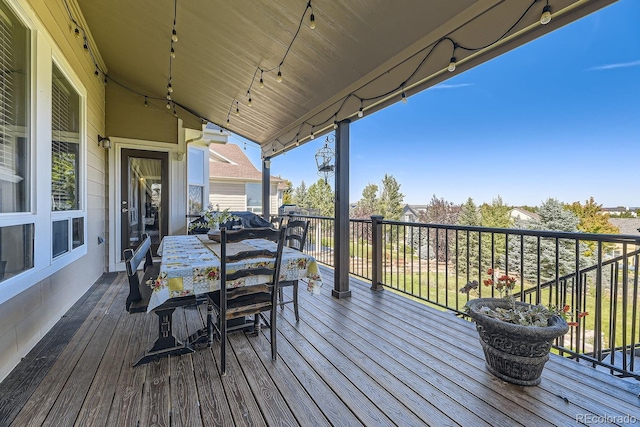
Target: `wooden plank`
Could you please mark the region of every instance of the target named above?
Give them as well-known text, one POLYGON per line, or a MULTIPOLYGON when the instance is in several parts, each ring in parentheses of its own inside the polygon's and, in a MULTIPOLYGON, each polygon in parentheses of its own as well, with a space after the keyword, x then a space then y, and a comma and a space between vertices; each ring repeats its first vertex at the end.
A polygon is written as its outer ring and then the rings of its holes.
POLYGON ((271 358, 271 354, 264 358, 258 356, 249 342, 255 340, 266 340, 265 336, 249 336, 242 332, 237 332, 229 335, 230 346, 238 359, 247 382, 253 393, 261 410, 263 417, 268 425, 273 425, 277 424, 286 425, 296 425, 297 422, 289 407, 265 369, 265 365, 270 365, 283 362, 276 360, 274 363, 271 358))
POLYGON ((141 416, 143 392, 146 376, 146 365, 133 367, 133 363, 141 356, 157 334, 157 316, 152 313, 136 313, 128 315, 134 319, 134 326, 131 331, 131 336, 124 357, 124 362, 117 381, 116 390, 107 419, 107 426, 134 426, 140 423, 141 416))
MULTIPOLYGON (((243 374, 242 368, 238 362, 234 354, 230 353, 230 346, 227 344, 227 375, 221 377, 222 384, 227 398, 233 419, 235 425, 267 425, 261 413, 255 397, 252 393, 246 379, 243 374)), ((215 340, 210 350, 214 357, 219 367, 221 362, 220 356, 221 352, 219 340, 215 340)))
MULTIPOLYGON (((170 426, 170 409, 169 362, 168 357, 165 358, 160 358, 138 367, 146 371, 142 397, 142 405, 140 417, 141 425, 170 426)), ((151 333, 150 336, 157 335, 157 315, 151 314, 155 318, 151 329, 155 329, 155 334, 151 333)))
POLYGON ((3 392, 0 398, 0 425, 9 425, 54 364, 60 354, 69 343, 74 335, 109 287, 117 279, 123 279, 115 273, 110 273, 102 276, 68 311, 34 347, 0 385, 3 392))
POLYGON ((472 411, 466 407, 466 403, 448 396, 446 392, 461 395, 463 391, 454 383, 461 380, 464 385, 468 379, 446 378, 455 384, 446 384, 446 380, 431 381, 434 375, 429 371, 435 367, 428 366, 405 354, 405 349, 394 348, 386 343, 381 343, 382 339, 375 337, 378 345, 383 344, 384 351, 378 348, 376 344, 368 341, 358 331, 358 325, 354 324, 354 331, 346 324, 340 327, 340 335, 333 333, 333 329, 340 320, 315 307, 309 311, 305 310, 305 318, 316 318, 314 322, 298 324, 297 328, 299 332, 313 341, 326 337, 341 355, 353 361, 363 373, 375 379, 379 386, 396 398, 400 404, 395 403, 386 413, 398 411, 404 406, 404 411, 412 411, 420 418, 420 422, 430 425, 446 425, 456 421, 465 425, 490 425, 472 411), (398 363, 393 364, 385 363, 390 357, 398 363), (436 407, 430 402, 439 402, 436 407), (441 408, 447 408, 445 413, 441 408))
MULTIPOLYGON (((345 425, 354 426, 363 424, 351 410, 344 401, 324 380, 316 370, 315 365, 310 365, 306 355, 298 351, 292 346, 287 338, 282 332, 282 328, 278 328, 278 357, 286 364, 287 370, 293 374, 293 377, 283 377, 290 381, 295 378, 295 382, 299 382, 306 392, 319 408, 327 420, 333 425, 341 426, 345 425)), ((303 337, 299 337, 300 341, 304 341, 303 337)), ((268 350, 270 356, 270 344, 268 350)))
POLYGON ((106 310, 111 304, 120 288, 112 286, 107 291, 92 311, 89 317, 78 330, 70 343, 62 352, 55 363, 16 417, 12 425, 21 426, 31 423, 38 425, 43 423, 49 411, 54 404, 59 394, 63 389, 98 326, 106 310))
MULTIPOLYGON (((366 425, 394 425, 393 421, 379 408, 356 386, 350 380, 340 368, 334 365, 336 362, 323 356, 325 351, 330 351, 326 344, 306 341, 306 339, 287 323, 283 323, 278 329, 283 335, 288 343, 301 354, 308 364, 330 388, 332 393, 337 394, 354 414, 366 425)), ((287 345, 279 341, 278 346, 287 345)))
MULTIPOLYGON (((91 320, 98 325, 67 381, 73 387, 65 387, 60 392, 44 421, 43 426, 62 425, 73 425, 77 418, 87 394, 92 384, 114 331, 114 327, 122 316, 128 314, 122 310, 114 307, 115 302, 120 302, 127 294, 128 288, 124 286, 114 287, 118 292, 116 298, 110 300, 111 304, 105 308, 105 311, 91 320)), ((104 398, 111 401, 113 397, 113 390, 109 391, 104 383, 98 385, 104 393, 104 398)))
MULTIPOLYGON (((464 403, 468 408, 488 422, 494 422, 494 417, 503 411, 521 422, 528 419, 541 417, 546 418, 546 422, 555 423, 560 415, 555 410, 545 411, 546 406, 528 396, 521 396, 516 402, 512 401, 513 391, 504 387, 504 383, 486 371, 481 350, 469 353, 469 336, 457 335, 451 330, 436 328, 425 319, 427 307, 423 311, 422 322, 431 326, 421 331, 417 321, 397 317, 398 312, 405 313, 404 307, 400 308, 389 304, 389 311, 379 312, 385 304, 380 301, 374 306, 365 301, 363 296, 363 301, 338 301, 340 305, 348 307, 346 311, 338 310, 334 304, 326 309, 336 314, 330 317, 346 322, 340 327, 341 331, 350 329, 356 333, 364 329, 369 329, 370 333, 366 334, 367 339, 375 341, 372 346, 377 347, 384 352, 383 358, 394 357, 404 366, 420 371, 414 363, 428 361, 428 369, 433 370, 433 384, 444 394, 439 400, 446 398, 464 403), (373 329, 369 326, 377 323, 378 327, 373 329), (386 322, 378 322, 378 318, 384 318, 386 322), (410 356, 407 360, 402 353, 406 353, 410 356), (471 407, 471 402, 475 402, 475 406, 471 407), (493 404, 495 409, 489 410, 493 404), (389 341, 390 346, 383 342, 389 341)), ((566 406, 563 401, 554 396, 558 408, 566 406)), ((572 412, 566 411, 567 421, 576 420, 571 416, 572 412)), ((452 321, 465 322, 454 317, 452 321)), ((311 303, 315 299, 305 296, 311 303)), ((477 343, 477 336, 472 339, 477 343)))
MULTIPOLYGON (((290 409, 298 424, 302 426, 330 426, 331 424, 317 404, 303 385, 289 367, 289 365, 298 365, 305 362, 300 359, 299 354, 290 352, 283 354, 279 347, 278 356, 278 360, 274 363, 265 363, 264 367, 290 409), (291 360, 294 358, 298 360, 291 360)), ((263 330, 261 339, 252 339, 248 340, 259 358, 263 360, 269 360, 271 357, 271 350, 270 343, 266 337, 271 333, 267 330, 263 330)), ((345 423, 345 418, 343 417, 340 425, 344 425, 357 423, 357 419, 354 418, 350 423, 345 423)), ((279 344, 283 338, 280 335, 277 339, 279 344)), ((302 369, 310 369, 308 366, 302 369)))
MULTIPOLYGON (((194 373, 194 366, 190 355, 169 355, 170 371, 170 400, 171 426, 178 426, 194 427, 203 425, 198 404, 197 388, 194 373)), ((185 310, 178 307, 175 311, 173 317, 173 329, 176 337, 188 337, 187 328, 185 324, 185 310)))
MULTIPOLYGON (((192 359, 201 418, 204 426, 224 426, 233 425, 233 419, 214 357, 210 348, 202 348, 190 355, 192 359)), ((187 327, 189 334, 195 333, 196 331, 204 326, 203 319, 200 312, 197 308, 184 308, 187 327)))
MULTIPOLYGON (((106 349, 104 355, 85 398, 75 423, 76 426, 105 426, 116 392, 117 382, 123 367, 126 362, 126 350, 132 337, 132 330, 137 319, 123 310, 127 290, 118 295, 109 310, 117 312, 121 314, 113 329, 113 333, 106 349)), ((122 285, 125 289, 128 285, 123 282, 122 285)))
MULTIPOLYGON (((592 392, 581 387, 577 383, 575 388, 565 388, 561 390, 553 386, 553 382, 544 382, 540 386, 526 389, 528 393, 522 395, 526 400, 527 396, 535 397, 539 402, 532 401, 530 410, 534 410, 540 405, 549 405, 573 419, 579 414, 591 413, 595 415, 604 415, 608 413, 619 413, 615 406, 620 403, 611 402, 611 407, 602 406, 600 400, 591 398, 592 392), (573 396, 573 400, 580 404, 567 405, 563 397, 573 396), (585 404, 585 399, 591 401, 585 404)), ((464 335, 454 339, 451 330, 445 331, 441 328, 428 328, 422 325, 429 322, 424 322, 419 325, 412 325, 400 324, 396 335, 400 331, 409 335, 415 334, 412 329, 422 329, 426 333, 440 335, 442 339, 446 341, 446 345, 458 346, 465 341, 464 335)), ((483 360, 482 352, 476 343, 478 337, 468 334, 475 334, 467 324, 459 319, 451 319, 446 325, 455 324, 466 326, 463 330, 467 336, 474 344, 459 347, 463 352, 476 354, 476 360, 483 360)), ((442 313, 431 309, 422 310, 423 317, 435 316, 434 321, 441 321, 442 313)), ((394 308, 383 315, 386 319, 397 316, 398 309, 394 308)), ((386 303, 380 302, 374 306, 370 306, 372 310, 387 309, 386 303)), ((549 421, 554 422, 551 413, 546 417, 549 421)), ((502 387, 494 387, 495 391, 501 391, 502 387)), ((477 369, 483 369, 483 363, 481 363, 477 369)), ((404 307, 402 312, 406 313, 404 307)))

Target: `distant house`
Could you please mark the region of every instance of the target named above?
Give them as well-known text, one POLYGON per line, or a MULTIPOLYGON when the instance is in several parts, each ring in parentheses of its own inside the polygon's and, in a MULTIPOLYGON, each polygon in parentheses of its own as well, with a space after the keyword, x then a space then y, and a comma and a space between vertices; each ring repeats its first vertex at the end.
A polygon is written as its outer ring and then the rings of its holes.
POLYGON ((420 213, 426 213, 428 205, 414 205, 406 204, 403 208, 402 216, 400 221, 409 222, 417 222, 420 215, 420 213))
POLYGON ((624 206, 617 206, 619 207, 602 208, 600 213, 603 214, 607 213, 611 215, 631 214, 631 215, 635 217, 636 215, 636 208, 628 208, 624 206))
POLYGON ((510 216, 513 221, 518 220, 529 221, 533 220, 535 221, 539 221, 540 217, 538 214, 519 207, 514 207, 510 212, 510 216))
MULTIPOLYGON (((623 235, 640 236, 640 218, 609 218, 609 223, 619 229, 621 234, 623 235)), ((623 245, 617 243, 612 253, 613 257, 623 256, 623 245)), ((633 247, 627 247, 627 252, 630 252, 639 248, 637 245, 633 247)), ((633 257, 631 260, 631 264, 633 264, 633 257)))
MULTIPOLYGON (((234 144, 211 144, 209 148, 209 203, 215 210, 248 211, 258 214, 262 214, 262 173, 251 162, 240 147, 234 144)), ((286 186, 283 179, 272 176, 270 188, 270 213, 276 214, 281 203, 286 186)))

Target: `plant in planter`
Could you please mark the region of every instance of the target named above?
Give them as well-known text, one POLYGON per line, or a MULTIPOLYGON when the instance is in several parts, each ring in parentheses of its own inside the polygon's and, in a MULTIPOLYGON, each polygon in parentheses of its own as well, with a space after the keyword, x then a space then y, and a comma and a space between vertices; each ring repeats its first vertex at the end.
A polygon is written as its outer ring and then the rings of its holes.
POLYGON ((189 231, 196 229, 200 229, 207 228, 210 230, 217 231, 222 223, 223 224, 238 219, 236 216, 230 213, 229 208, 222 211, 214 211, 209 208, 202 216, 201 220, 193 222, 189 226, 189 231))
MULTIPOLYGON (((501 298, 479 298, 468 301, 465 307, 466 313, 474 320, 485 356, 485 360, 488 370, 498 377, 508 382, 521 385, 536 385, 540 383, 542 370, 549 357, 549 352, 554 340, 567 332, 570 326, 577 326, 575 322, 566 322, 567 318, 571 317, 569 305, 546 307, 542 305, 535 305, 517 301, 511 293, 515 287, 516 279, 507 275, 497 276, 492 268, 487 271, 489 278, 483 281, 485 286, 492 287, 500 293, 501 298)), ((466 284, 459 292, 470 294, 471 289, 477 291, 478 281, 473 281, 466 284)), ((588 313, 578 313, 579 319, 588 313)))

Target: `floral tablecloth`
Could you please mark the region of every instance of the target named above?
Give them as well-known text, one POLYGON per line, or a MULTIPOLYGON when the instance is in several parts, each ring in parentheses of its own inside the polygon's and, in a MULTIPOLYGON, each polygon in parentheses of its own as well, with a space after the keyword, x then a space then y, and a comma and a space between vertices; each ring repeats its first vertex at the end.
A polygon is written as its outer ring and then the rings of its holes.
MULTIPOLYGON (((216 253, 216 243, 201 235, 164 236, 157 253, 162 256, 160 273, 157 279, 149 284, 153 289, 148 308, 149 312, 171 298, 201 294, 219 289, 220 285, 220 260, 216 253)), ((285 247, 283 253, 280 280, 285 281, 302 279, 307 282, 307 290, 315 294, 319 293, 322 283, 315 258, 291 248, 285 247)), ((255 276, 230 283, 227 287, 238 287, 264 283, 268 280, 268 276, 255 276)), ((244 240, 240 245, 247 245, 257 249, 266 248, 275 249, 275 243, 260 239, 244 240)), ((226 266, 229 271, 250 266, 245 263, 231 263, 226 266)), ((251 264, 260 264, 261 260, 258 258, 250 260, 251 264)))

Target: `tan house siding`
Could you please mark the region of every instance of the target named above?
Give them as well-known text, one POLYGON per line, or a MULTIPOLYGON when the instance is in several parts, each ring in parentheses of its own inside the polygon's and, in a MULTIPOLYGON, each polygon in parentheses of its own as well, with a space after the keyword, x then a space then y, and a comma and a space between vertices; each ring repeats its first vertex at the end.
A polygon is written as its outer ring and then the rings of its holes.
MULTIPOLYGON (((89 56, 82 50, 82 45, 69 30, 69 20, 62 0, 37 1, 15 0, 8 2, 10 6, 18 5, 25 10, 35 26, 31 34, 37 44, 33 57, 37 68, 36 77, 41 88, 52 83, 43 78, 46 68, 51 66, 52 56, 61 58, 71 67, 69 71, 63 62, 61 70, 75 72, 86 92, 86 120, 85 124, 86 140, 86 182, 87 230, 87 254, 46 278, 34 283, 25 290, 0 305, 0 380, 4 378, 28 352, 101 275, 105 269, 106 244, 97 245, 98 236, 104 237, 106 230, 106 187, 105 168, 107 151, 97 146, 97 134, 104 134, 105 120, 105 87, 94 75, 94 66, 89 56)), ((46 150, 52 148, 49 140, 37 140, 37 150, 46 150)), ((36 222, 36 237, 47 231, 40 222, 36 222)), ((33 106, 42 116, 40 106, 33 106)), ((39 197, 37 202, 42 205, 44 199, 39 197)), ((51 242, 45 238, 42 242, 51 242)), ((73 5, 75 1, 67 0, 73 5)))
POLYGON ((228 209, 234 211, 242 211, 246 210, 245 183, 234 183, 219 181, 210 181, 210 190, 209 202, 213 207, 215 209, 228 209))

